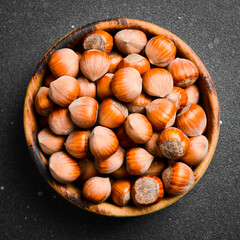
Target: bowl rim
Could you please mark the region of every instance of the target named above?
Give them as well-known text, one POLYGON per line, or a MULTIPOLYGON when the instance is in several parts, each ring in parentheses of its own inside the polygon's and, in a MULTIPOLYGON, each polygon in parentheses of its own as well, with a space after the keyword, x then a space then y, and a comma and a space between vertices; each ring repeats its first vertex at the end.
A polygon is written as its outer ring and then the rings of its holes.
POLYGON ((120 217, 130 217, 148 214, 162 209, 172 204, 180 199, 192 189, 204 174, 210 163, 214 154, 219 136, 220 124, 220 114, 217 94, 211 78, 207 70, 202 62, 195 52, 182 40, 174 34, 163 28, 155 24, 140 20, 124 18, 118 18, 99 21, 84 25, 67 34, 53 45, 47 52, 41 60, 33 73, 26 92, 23 115, 25 137, 29 150, 31 156, 37 168, 42 176, 54 190, 70 202, 83 209, 102 215, 120 217), (211 133, 208 137, 209 143, 209 148, 206 158, 194 169, 195 180, 194 184, 188 191, 181 195, 173 197, 164 197, 159 203, 145 207, 129 206, 123 207, 119 207, 107 202, 96 204, 90 203, 81 197, 81 191, 72 184, 62 185, 56 182, 51 176, 47 167, 48 162, 39 147, 36 138, 38 127, 35 116, 34 101, 37 91, 42 84, 44 74, 46 70, 48 58, 54 51, 63 47, 72 47, 71 41, 76 42, 78 41, 89 32, 100 29, 103 30, 120 30, 126 28, 132 28, 139 29, 150 35, 163 35, 173 41, 177 48, 178 52, 182 52, 183 56, 194 62, 197 66, 200 73, 201 83, 207 91, 207 96, 208 96, 206 104, 211 114, 210 122, 208 118, 208 131, 210 128, 211 133))

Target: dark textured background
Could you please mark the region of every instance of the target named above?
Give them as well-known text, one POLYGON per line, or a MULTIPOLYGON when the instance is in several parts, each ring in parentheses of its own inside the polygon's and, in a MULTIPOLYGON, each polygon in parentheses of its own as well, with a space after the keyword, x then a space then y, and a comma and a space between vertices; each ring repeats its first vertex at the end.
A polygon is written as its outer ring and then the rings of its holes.
POLYGON ((0 43, 1 54, 0 115, 0 134, 1 138, 0 163, 0 239, 124 239, 240 239, 240 207, 239 200, 240 186, 239 181, 240 167, 240 134, 239 130, 240 116, 240 71, 239 61, 240 57, 239 45, 240 31, 240 4, 239 0, 179 1, 150 1, 105 1, 76 1, 72 0, 58 1, 43 0, 33 1, 23 1, 1 0, 0 43), (173 32, 190 45, 203 61, 213 79, 219 98, 222 120, 219 142, 213 159, 205 174, 196 187, 178 202, 163 210, 152 214, 140 217, 119 219, 100 216, 81 210, 66 201, 55 193, 40 176, 31 159, 24 138, 22 116, 24 97, 28 83, 37 64, 48 49, 59 39, 74 29, 90 22, 118 17, 136 18, 157 24, 173 32))

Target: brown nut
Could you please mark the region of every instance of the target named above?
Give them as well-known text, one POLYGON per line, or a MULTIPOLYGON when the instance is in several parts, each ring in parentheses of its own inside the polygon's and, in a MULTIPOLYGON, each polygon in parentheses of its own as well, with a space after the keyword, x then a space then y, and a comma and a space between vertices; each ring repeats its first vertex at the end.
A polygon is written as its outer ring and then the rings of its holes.
POLYGON ((159 176, 166 167, 166 164, 164 160, 160 159, 154 159, 149 168, 144 174, 145 175, 150 175, 159 176))
POLYGON ((96 158, 96 167, 98 172, 102 174, 107 174, 111 173, 115 171, 121 167, 123 163, 125 155, 125 152, 123 148, 119 147, 117 151, 109 157, 105 159, 101 159, 97 160, 96 158))
POLYGON ((154 158, 153 156, 144 149, 139 147, 137 148, 133 148, 128 150, 126 154, 126 166, 128 171, 130 175, 139 175, 143 174, 147 171, 151 164, 154 158))
POLYGON ((89 97, 96 98, 96 87, 95 83, 88 81, 85 77, 81 76, 82 77, 77 78, 78 83, 80 87, 78 97, 83 97, 87 96, 89 97))
POLYGON ((67 139, 65 143, 65 147, 69 154, 70 154, 74 157, 81 159, 87 158, 89 156, 88 147, 88 142, 90 134, 90 131, 73 131, 67 138, 67 139))
POLYGON ((111 81, 114 74, 110 73, 108 73, 104 75, 99 81, 97 85, 97 93, 98 97, 100 100, 104 100, 105 99, 113 96, 113 94, 111 88, 111 81))
POLYGON ((177 50, 176 47, 172 41, 161 36, 156 36, 152 38, 148 41, 148 42, 145 49, 145 52, 151 64, 155 65, 159 67, 165 67, 175 58, 177 50))
POLYGON ((41 150, 46 154, 51 155, 54 153, 62 150, 64 146, 65 138, 64 136, 60 136, 55 134, 48 128, 43 128, 38 134, 38 140, 41 150))
POLYGON ((80 61, 80 68, 83 75, 88 79, 92 81, 95 81, 103 76, 107 71, 110 63, 108 54, 97 50, 90 50, 83 53, 81 58, 80 61))
POLYGON ((113 38, 108 32, 101 30, 97 30, 95 31, 90 33, 86 36, 84 38, 82 43, 84 51, 87 51, 93 49, 98 50, 102 52, 110 53, 112 49, 113 45, 113 38))
POLYGON ((90 150, 93 156, 97 159, 105 159, 109 157, 114 153, 116 152, 119 146, 119 143, 117 138, 114 132, 108 128, 100 126, 96 126, 91 133, 89 141, 89 144, 90 150))
POLYGON ((128 111, 127 107, 118 101, 113 100, 115 99, 107 98, 100 104, 99 111, 99 121, 100 125, 110 128, 116 128, 123 124, 126 119, 128 115, 128 111))
POLYGON ((143 88, 145 92, 152 96, 160 97, 164 97, 172 91, 173 87, 173 79, 171 74, 170 73, 170 72, 163 68, 154 68, 145 72, 142 77, 143 79, 143 88))
POLYGON ((67 48, 64 48, 57 50, 53 53, 51 55, 49 59, 49 63, 48 64, 51 71, 56 78, 66 75, 67 76, 75 77, 78 75, 79 71, 79 60, 78 55, 71 49, 67 48))
POLYGON ((108 73, 114 73, 118 70, 118 66, 121 61, 123 58, 121 54, 115 51, 112 51, 109 55, 110 64, 109 66, 108 73))
POLYGON ((115 182, 114 182, 112 186, 112 190, 111 197, 115 204, 121 207, 128 205, 131 199, 131 181, 126 179, 120 179, 115 182))
POLYGON ((130 139, 126 133, 124 123, 123 125, 116 129, 115 132, 121 146, 126 149, 132 148, 137 146, 137 143, 136 143, 130 139))
POLYGON ((53 111, 55 105, 53 101, 49 98, 49 89, 46 87, 40 87, 37 94, 36 93, 35 102, 35 108, 38 114, 40 114, 42 116, 48 116, 49 114, 49 113, 53 111))
POLYGON ((158 145, 163 155, 169 159, 174 160, 180 159, 182 157, 187 153, 190 146, 190 142, 188 137, 180 130, 176 128, 172 127, 171 127, 167 129, 166 129, 161 133, 158 141, 158 145))
POLYGON ((44 85, 47 87, 49 87, 51 82, 52 82, 57 79, 56 78, 51 72, 48 72, 45 78, 44 85))
POLYGON ((186 106, 186 105, 188 101, 188 96, 185 90, 179 87, 175 87, 174 85, 172 92, 167 95, 166 98, 167 99, 171 100, 175 105, 176 105, 177 109, 181 109, 186 106))
POLYGON ((123 58, 119 65, 118 64, 118 69, 124 68, 126 67, 130 67, 134 68, 139 71, 140 75, 142 75, 142 74, 150 69, 150 64, 147 58, 144 57, 138 54, 132 53, 134 54, 129 54, 127 57, 123 58))
POLYGON ((111 192, 111 184, 109 178, 98 177, 96 176, 89 179, 88 180, 84 185, 82 191, 84 197, 92 202, 96 203, 100 203, 103 202, 110 196, 111 192))
POLYGON ((132 101, 140 95, 142 91, 142 79, 139 73, 136 69, 128 67, 119 70, 115 73, 112 79, 111 84, 111 88, 114 95, 117 98, 121 101, 126 102, 130 102, 132 101), (131 81, 128 80, 131 79, 131 81))
POLYGON ((68 76, 63 76, 61 77, 60 77, 51 83, 49 89, 49 97, 58 105, 62 107, 66 107, 74 101, 78 96, 80 88, 78 83, 76 79, 72 77, 68 76))
POLYGON ((152 97, 149 96, 143 92, 138 96, 138 97, 131 102, 126 104, 127 107, 130 113, 145 113, 145 107, 153 100, 152 97))
POLYGON ((80 159, 78 163, 80 167, 81 171, 80 179, 84 180, 85 181, 86 181, 91 178, 97 175, 97 170, 94 163, 90 160, 86 159, 80 159))
POLYGON ((199 164, 205 157, 208 151, 208 140, 205 136, 201 135, 199 136, 193 137, 189 139, 190 141, 190 147, 187 153, 182 157, 181 158, 182 161, 190 166, 194 166, 199 164))
POLYGON ((98 103, 94 98, 88 97, 81 97, 72 102, 69 106, 69 111, 72 119, 75 124, 81 128, 86 129, 87 129, 93 126, 96 122, 98 114, 98 103))
POLYGON ((74 181, 80 176, 81 172, 81 170, 78 164, 71 156, 66 153, 62 151, 58 152, 57 152, 52 155, 51 156, 49 160, 49 169, 51 174, 54 179, 61 183, 65 184, 70 183, 74 181))
POLYGON ((162 177, 166 192, 170 195, 175 196, 180 195, 186 192, 194 183, 194 175, 192 169, 184 163, 180 162, 175 162, 163 171, 162 176, 162 177))
POLYGON ((150 140, 144 144, 144 148, 151 154, 156 157, 163 157, 163 155, 159 147, 158 146, 158 142, 157 144, 160 134, 161 133, 153 132, 153 134, 150 140))
POLYGON ((171 62, 168 67, 168 69, 172 75, 173 76, 173 80, 175 85, 181 87, 187 87, 191 85, 197 81, 199 74, 199 72, 195 64, 189 60, 187 59, 179 58, 177 58, 171 62))
POLYGON ((156 99, 146 106, 146 114, 148 119, 151 123, 154 130, 159 131, 171 126, 174 124, 175 116, 176 116, 177 108, 174 103, 167 99, 156 99))
POLYGON ((126 165, 124 162, 121 167, 110 174, 115 178, 118 179, 129 178, 130 176, 127 170, 126 165))
POLYGON ((115 43, 119 51, 126 55, 134 53, 136 53, 138 54, 142 52, 147 42, 147 38, 144 32, 139 30, 131 29, 124 29, 120 31, 114 36, 115 43))
POLYGON ((164 189, 162 181, 157 177, 155 176, 147 175, 145 176, 139 177, 133 184, 131 193, 132 199, 135 205, 140 206, 146 206, 159 202, 163 197, 164 193, 164 189))
POLYGON ((188 100, 187 104, 194 104, 192 103, 196 104, 198 103, 200 96, 200 92, 198 88, 195 84, 194 84, 190 86, 186 88, 185 87, 185 92, 186 92, 188 96, 188 100))
POLYGON ((202 107, 196 104, 189 104, 179 112, 176 118, 176 127, 180 129, 183 133, 190 137, 198 136, 203 134, 205 132, 207 124, 207 118, 205 112, 202 107))
POLYGON ((48 121, 48 123, 50 128, 55 134, 60 135, 67 135, 71 132, 76 128, 76 126, 73 122, 70 116, 68 109, 62 108, 58 108, 49 114, 48 121))
POLYGON ((151 123, 148 120, 144 115, 137 113, 133 113, 128 116, 126 121, 125 122, 125 129, 126 133, 131 140, 139 144, 141 144, 145 143, 151 139, 153 132, 151 123))

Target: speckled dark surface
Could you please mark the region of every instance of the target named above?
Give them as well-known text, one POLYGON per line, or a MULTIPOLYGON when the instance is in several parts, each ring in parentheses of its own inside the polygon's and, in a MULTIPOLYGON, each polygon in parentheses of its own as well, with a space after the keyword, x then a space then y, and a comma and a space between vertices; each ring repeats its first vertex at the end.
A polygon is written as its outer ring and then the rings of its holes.
POLYGON ((239 65, 240 53, 239 48, 240 28, 240 4, 239 0, 211 1, 162 1, 158 3, 152 0, 148 1, 97 1, 52 1, 43 0, 35 1, 5 1, 1 1, 0 44, 1 53, 0 118, 0 225, 1 239, 131 239, 240 239, 240 178, 240 136, 239 126, 240 120, 240 78, 239 65), (40 176, 31 159, 24 138, 22 116, 24 97, 28 83, 37 64, 48 49, 59 39, 69 32, 78 27, 90 22, 118 17, 136 18, 157 24, 173 32, 190 45, 203 61, 213 79, 219 98, 222 121, 219 142, 213 159, 205 174, 196 187, 178 202, 159 212, 140 217, 119 219, 100 216, 84 211, 74 206, 56 194, 40 176))

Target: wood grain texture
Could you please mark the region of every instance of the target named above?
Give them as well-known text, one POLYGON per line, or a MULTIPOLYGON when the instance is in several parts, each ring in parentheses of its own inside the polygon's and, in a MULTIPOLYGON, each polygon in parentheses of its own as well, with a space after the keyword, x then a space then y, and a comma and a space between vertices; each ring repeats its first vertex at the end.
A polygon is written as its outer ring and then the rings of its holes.
POLYGON ((34 101, 37 91, 43 83, 44 76, 47 69, 47 63, 50 55, 59 48, 68 47, 74 48, 81 39, 87 34, 95 30, 105 30, 114 33, 119 30, 127 28, 131 28, 143 30, 149 38, 156 35, 164 36, 173 41, 177 48, 177 55, 188 59, 195 63, 199 70, 200 75, 198 83, 201 93, 202 103, 207 115, 208 124, 206 134, 209 141, 209 150, 204 160, 194 169, 195 181, 193 186, 200 180, 210 163, 214 153, 218 140, 220 125, 220 117, 218 100, 215 88, 208 72, 203 63, 195 53, 188 45, 175 35, 168 31, 154 24, 138 20, 130 19, 114 19, 97 22, 83 26, 66 35, 50 48, 38 65, 35 70, 30 81, 25 98, 24 109, 24 127, 27 144, 31 155, 41 175, 49 184, 55 190, 66 199, 72 203, 86 210, 99 214, 118 217, 133 216, 148 214, 164 208, 174 203, 186 194, 174 197, 165 197, 158 203, 151 206, 143 207, 132 206, 120 207, 109 203, 93 204, 82 198, 80 189, 71 184, 67 185, 62 185, 58 183, 52 178, 48 169, 48 161, 42 153, 37 142, 37 134, 39 130, 34 107, 34 101))

